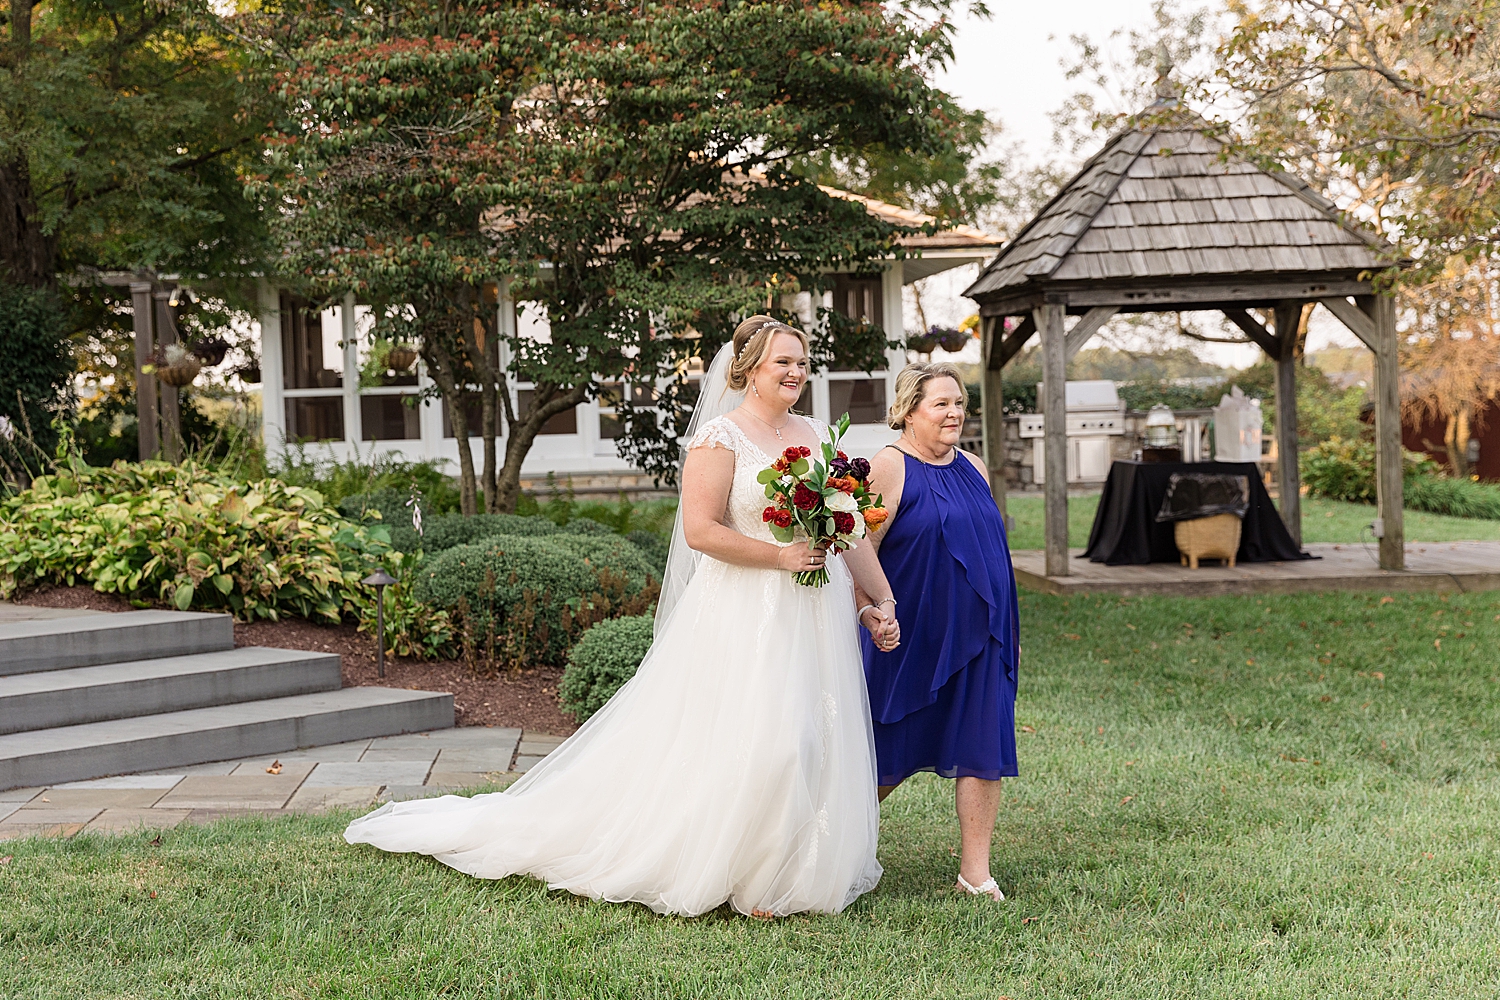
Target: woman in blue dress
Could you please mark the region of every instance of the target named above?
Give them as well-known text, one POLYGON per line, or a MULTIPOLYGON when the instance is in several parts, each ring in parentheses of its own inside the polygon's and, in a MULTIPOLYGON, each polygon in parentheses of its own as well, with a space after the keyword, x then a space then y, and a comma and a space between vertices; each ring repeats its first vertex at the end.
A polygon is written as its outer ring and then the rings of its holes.
POLYGON ((863 637, 864 662, 874 725, 880 799, 915 772, 930 771, 953 780, 963 846, 957 886, 972 894, 1005 899, 989 870, 991 842, 1003 778, 1018 775, 1014 723, 1019 647, 1015 584, 1003 521, 992 498, 986 471, 980 460, 956 447, 964 422, 967 398, 958 369, 948 364, 912 364, 899 373, 888 423, 902 436, 871 459, 871 487, 882 494, 891 518, 873 537, 903 623, 899 645, 882 625, 895 610, 888 601, 876 605, 860 593, 860 619, 872 633, 863 637))

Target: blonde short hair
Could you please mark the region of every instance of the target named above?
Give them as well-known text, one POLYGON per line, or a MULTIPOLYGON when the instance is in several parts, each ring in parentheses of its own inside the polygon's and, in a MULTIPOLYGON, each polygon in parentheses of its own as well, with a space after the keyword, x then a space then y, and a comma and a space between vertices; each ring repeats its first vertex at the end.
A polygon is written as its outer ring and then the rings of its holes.
POLYGON ((888 426, 895 430, 903 430, 907 419, 923 400, 929 383, 939 378, 952 378, 958 386, 963 407, 967 410, 968 400, 967 390, 958 368, 953 364, 944 362, 928 363, 909 363, 896 377, 894 400, 887 413, 888 426))
POLYGON ((730 366, 726 380, 729 388, 734 391, 744 391, 747 387, 750 374, 769 357, 772 340, 777 333, 788 333, 798 338, 805 353, 810 350, 808 336, 796 328, 767 315, 754 315, 741 322, 732 336, 734 359, 730 366))

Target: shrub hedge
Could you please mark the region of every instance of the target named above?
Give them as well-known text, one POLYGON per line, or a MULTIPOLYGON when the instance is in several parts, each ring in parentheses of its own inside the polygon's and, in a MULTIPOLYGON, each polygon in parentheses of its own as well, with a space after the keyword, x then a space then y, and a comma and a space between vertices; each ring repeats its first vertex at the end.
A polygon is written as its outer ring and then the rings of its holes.
MULTIPOLYGON (((1373 442, 1333 437, 1303 452, 1300 461, 1301 479, 1309 494, 1357 503, 1372 503, 1376 500, 1375 479, 1375 447, 1373 442)), ((1439 473, 1437 465, 1419 453, 1406 452, 1404 472, 1404 508, 1467 518, 1500 519, 1500 485, 1447 477, 1439 473)))
POLYGON ((581 723, 594 714, 635 674, 652 642, 654 621, 648 614, 613 619, 601 622, 583 634, 573 649, 558 688, 561 707, 581 723))
POLYGON ((458 545, 425 560, 418 572, 413 592, 417 599, 457 616, 467 652, 472 658, 478 649, 486 658, 499 657, 509 663, 561 664, 571 640, 571 602, 574 606, 598 586, 596 573, 583 557, 544 538, 498 535, 470 544, 458 545))
POLYGON ((639 593, 651 579, 657 578, 658 574, 630 540, 611 533, 581 535, 561 533, 547 538, 548 543, 581 557, 601 576, 624 581, 624 594, 631 595, 639 593))
POLYGON ((640 529, 629 532, 625 537, 636 547, 651 566, 658 580, 663 578, 668 558, 670 544, 669 540, 654 532, 640 529))

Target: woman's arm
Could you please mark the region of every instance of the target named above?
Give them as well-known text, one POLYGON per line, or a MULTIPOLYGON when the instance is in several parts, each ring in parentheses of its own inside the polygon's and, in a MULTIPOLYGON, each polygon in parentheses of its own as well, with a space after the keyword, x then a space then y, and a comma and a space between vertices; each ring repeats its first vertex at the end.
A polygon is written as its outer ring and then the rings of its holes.
POLYGON ((823 564, 824 554, 805 545, 779 546, 741 534, 723 523, 734 478, 735 454, 726 448, 705 446, 689 450, 684 467, 681 498, 684 537, 691 548, 726 563, 754 568, 781 569, 793 572, 815 569, 823 564))
MULTIPOLYGON (((871 471, 867 481, 870 491, 880 495, 889 516, 881 530, 869 534, 858 548, 867 550, 869 560, 879 569, 878 550, 885 529, 894 521, 904 484, 904 455, 892 446, 879 450, 871 461, 871 471)), ((861 573, 855 571, 856 560, 846 557, 855 583, 856 608, 863 608, 867 605, 878 604, 891 596, 889 585, 881 568, 876 591, 862 584, 862 579, 868 582, 873 578, 867 568, 861 573)), ((886 604, 873 611, 867 611, 860 616, 862 624, 874 633, 884 621, 893 621, 896 617, 892 605, 886 604)), ((855 557, 862 564, 865 557, 855 557)))

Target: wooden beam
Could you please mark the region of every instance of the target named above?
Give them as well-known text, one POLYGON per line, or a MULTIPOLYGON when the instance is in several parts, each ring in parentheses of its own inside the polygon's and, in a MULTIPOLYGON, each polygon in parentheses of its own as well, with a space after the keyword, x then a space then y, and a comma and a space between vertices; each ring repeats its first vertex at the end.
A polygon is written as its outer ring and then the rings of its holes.
POLYGON ((141 462, 156 457, 159 448, 158 433, 159 418, 157 381, 155 377, 141 372, 154 348, 152 315, 153 311, 151 282, 134 282, 129 285, 132 297, 136 395, 138 425, 138 455, 141 462))
POLYGON ((1373 389, 1375 410, 1377 515, 1380 519, 1379 564, 1385 570, 1404 570, 1404 516, 1402 436, 1399 395, 1399 361, 1394 299, 1389 293, 1365 298, 1360 303, 1361 314, 1372 320, 1375 355, 1373 389))
MULTIPOLYGON (((161 425, 161 448, 163 458, 170 463, 177 464, 183 460, 183 446, 180 415, 180 389, 158 381, 160 388, 159 402, 161 425)), ((158 344, 164 346, 179 342, 174 312, 169 300, 172 292, 165 290, 158 290, 153 293, 155 301, 155 331, 158 344)))
POLYGON ((995 338, 992 342, 992 349, 986 356, 988 369, 999 371, 1020 351, 1037 330, 1034 317, 1028 314, 1011 334, 1000 340, 998 330, 995 338), (993 349, 998 341, 998 351, 993 349))
POLYGON ((1302 311, 1302 302, 1288 301, 1277 304, 1274 313, 1274 330, 1279 350, 1276 360, 1276 435, 1278 449, 1279 507, 1281 516, 1294 542, 1300 547, 1302 543, 1302 524, 1300 502, 1300 474, 1298 462, 1299 445, 1296 400, 1296 374, 1298 363, 1295 350, 1302 311))
MULTIPOLYGON (((986 367, 981 382, 981 412, 983 432, 983 455, 990 482, 991 493, 1003 520, 1009 529, 1006 505, 1005 450, 1003 408, 1003 376, 1001 370, 986 367)), ((1002 320, 996 316, 981 319, 982 348, 985 358, 990 357, 997 334, 1003 332, 1002 320)))
POLYGON ((1227 308, 1222 310, 1223 314, 1264 351, 1273 361, 1280 356, 1280 345, 1273 334, 1241 308, 1227 308))
POLYGON ((1323 297, 1368 294, 1372 291, 1369 283, 1350 280, 1326 280, 1322 281, 1281 281, 1264 283, 1242 282, 1111 286, 1104 282, 1095 281, 1063 289, 1048 288, 1048 295, 1064 299, 1069 309, 1075 312, 1098 305, 1116 305, 1124 312, 1220 308, 1220 304, 1245 307, 1272 307, 1277 302, 1288 299, 1309 300, 1323 297))
POLYGON ((1047 576, 1069 576, 1067 499, 1066 342, 1063 324, 1065 307, 1060 304, 1047 304, 1037 308, 1034 313, 1036 327, 1040 331, 1042 348, 1045 478, 1045 567, 1047 576))
POLYGON ((1379 336, 1375 321, 1346 298, 1338 297, 1326 297, 1318 301, 1336 317, 1372 351, 1378 351, 1379 336))
POLYGON ((1065 356, 1067 361, 1071 361, 1101 326, 1119 312, 1119 308, 1115 306, 1098 306, 1093 308, 1079 320, 1067 334, 1065 341, 1065 356))

